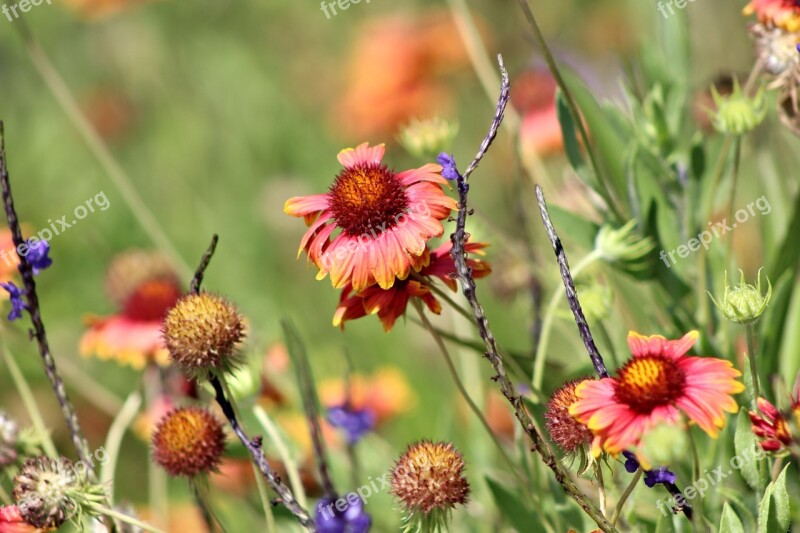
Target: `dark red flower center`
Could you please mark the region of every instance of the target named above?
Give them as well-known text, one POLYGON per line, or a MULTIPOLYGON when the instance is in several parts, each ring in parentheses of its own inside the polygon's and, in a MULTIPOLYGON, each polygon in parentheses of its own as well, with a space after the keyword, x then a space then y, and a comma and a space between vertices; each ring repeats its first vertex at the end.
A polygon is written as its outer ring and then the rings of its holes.
POLYGON ((122 312, 129 318, 141 321, 161 321, 169 309, 173 307, 182 294, 180 289, 172 280, 151 280, 140 284, 126 302, 122 312))
POLYGON ((658 407, 670 404, 683 395, 685 386, 686 377, 684 371, 671 359, 655 355, 651 356, 636 357, 628 362, 619 370, 615 393, 617 400, 627 405, 637 413, 648 414, 658 407))
POLYGON ((358 237, 365 234, 373 238, 396 225, 408 209, 409 203, 404 187, 393 171, 383 164, 370 163, 344 168, 337 176, 330 190, 330 208, 338 226, 342 228, 344 234, 353 237, 358 237))

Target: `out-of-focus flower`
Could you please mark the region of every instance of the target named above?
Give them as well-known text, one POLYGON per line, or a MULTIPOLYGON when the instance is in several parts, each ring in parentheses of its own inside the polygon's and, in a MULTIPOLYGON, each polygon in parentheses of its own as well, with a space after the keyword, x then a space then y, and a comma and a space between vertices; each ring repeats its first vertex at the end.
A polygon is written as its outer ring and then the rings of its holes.
POLYGON ((371 410, 365 409, 353 409, 351 405, 344 404, 327 408, 327 419, 331 425, 344 431, 348 443, 352 445, 359 441, 363 436, 374 428, 375 424, 375 415, 371 410))
POLYGON ((402 146, 413 156, 420 159, 430 159, 449 149, 458 132, 459 127, 457 122, 452 122, 437 116, 425 120, 413 119, 400 132, 398 139, 402 146))
POLYGON ((587 448, 592 441, 593 436, 591 431, 583 424, 570 415, 569 407, 579 399, 574 392, 577 386, 591 378, 580 378, 569 381, 553 392, 546 405, 544 416, 548 433, 552 441, 556 443, 561 450, 569 454, 575 453, 582 448, 587 448))
POLYGON ((158 253, 134 250, 119 255, 110 264, 105 283, 108 294, 121 309, 118 313, 109 317, 89 316, 87 320, 89 329, 80 340, 80 351, 82 355, 108 359, 140 369, 151 361, 165 366, 169 363, 168 352, 163 341, 161 331, 163 319, 167 312, 177 301, 182 292, 180 282, 166 259, 158 253))
POLYGON ((369 531, 371 524, 371 516, 365 512, 363 502, 359 497, 353 504, 345 498, 339 498, 333 497, 323 498, 317 502, 315 514, 315 525, 319 533, 365 533, 369 531), (339 500, 339 506, 342 510, 337 509, 337 500, 339 500))
POLYGON ((82 17, 87 20, 98 21, 114 15, 130 7, 137 6, 150 0, 65 0, 65 3, 82 17))
POLYGON ((144 441, 149 442, 151 441, 153 433, 161 420, 176 407, 174 402, 170 396, 166 394, 162 394, 155 398, 144 412, 137 417, 132 427, 135 434, 144 441))
POLYGON ((0 281, 9 281, 15 277, 18 273, 19 259, 15 247, 10 229, 3 227, 0 231, 0 281))
POLYGON ((789 446, 793 440, 788 421, 778 410, 774 405, 764 398, 758 398, 757 401, 758 412, 750 410, 749 415, 752 425, 752 430, 754 434, 762 439, 760 443, 761 448, 768 452, 776 452, 780 450, 785 446, 789 446))
POLYGON ((655 242, 649 237, 640 238, 635 232, 636 220, 632 220, 621 227, 616 229, 606 225, 599 230, 595 238, 595 248, 607 262, 621 261, 634 264, 643 261, 655 247, 655 242))
POLYGON ((560 152, 563 148, 563 138, 556 108, 556 94, 557 84, 551 74, 545 69, 531 69, 520 74, 512 84, 514 88, 511 97, 512 104, 522 116, 522 121, 520 127, 520 148, 523 159, 529 159, 534 154, 545 156, 560 152))
POLYGON ((676 340, 668 340, 658 335, 647 337, 631 331, 628 336, 628 344, 633 356, 618 371, 616 376, 583 382, 574 390, 578 400, 569 407, 570 414, 589 428, 594 434, 593 453, 597 458, 603 450, 614 455, 638 445, 643 435, 660 423, 676 425, 680 420, 682 412, 713 438, 725 424, 724 412, 734 413, 739 408, 731 395, 744 391, 744 385, 734 379, 742 374, 730 362, 716 358, 685 356, 698 338, 698 332, 693 331, 676 340))
POLYGON ((444 194, 441 186, 448 182, 440 175, 441 165, 433 164, 397 173, 382 163, 385 151, 384 144, 372 147, 365 142, 354 149, 348 148, 338 154, 339 161, 344 167, 337 176, 329 193, 290 198, 283 208, 287 214, 304 218, 309 228, 301 240, 298 256, 305 250, 310 260, 319 268, 318 279, 323 279, 329 272, 334 288, 342 288, 349 283, 356 292, 376 283, 383 289, 390 289, 397 280, 406 280, 412 270, 418 271, 427 265, 426 242, 434 237, 440 237, 444 231, 442 223, 456 206, 456 201, 444 194), (338 229, 342 231, 331 240, 332 233, 338 229))
MULTIPOLYGON (((384 332, 390 331, 398 318, 404 315, 410 299, 415 297, 420 298, 431 312, 437 314, 441 313, 441 305, 434 295, 427 281, 423 282, 416 279, 396 280, 392 287, 386 290, 374 285, 359 292, 354 292, 351 285, 347 285, 342 292, 339 304, 334 315, 333 324, 344 329, 345 322, 369 315, 377 314, 383 325, 384 332)), ((419 274, 427 280, 437 278, 453 291, 458 290, 453 276, 456 268, 450 253, 453 244, 447 240, 429 254, 429 264, 421 269, 419 274)), ((472 270, 473 278, 477 279, 487 276, 492 272, 490 264, 479 258, 471 257, 466 260, 468 265, 472 270)), ((488 244, 484 243, 468 243, 463 247, 468 254, 481 255, 488 244)))
POLYGON ((4 412, 0 411, 0 469, 11 464, 16 460, 18 455, 17 448, 20 430, 19 425, 4 412))
POLYGON ((455 507, 467 504, 470 491, 470 486, 464 474, 465 464, 462 454, 450 443, 440 442, 421 441, 410 446, 397 461, 391 472, 391 491, 407 512, 406 518, 409 531, 415 531, 414 527, 424 522, 431 525, 429 531, 447 530, 450 514, 455 507))
POLYGON ((167 414, 159 424, 152 438, 153 460, 172 476, 184 476, 191 477, 213 471, 218 465, 225 448, 225 435, 222 425, 217 418, 208 411, 199 407, 178 408, 167 414))
POLYGON ((408 382, 404 375, 397 369, 389 367, 385 367, 378 370, 369 377, 357 374, 350 376, 348 388, 342 379, 320 381, 319 387, 320 401, 326 407, 343 405, 348 401, 352 409, 370 411, 374 416, 376 427, 409 410, 413 404, 413 395, 408 382))
POLYGON ((163 336, 172 361, 190 376, 200 379, 217 372, 233 372, 240 360, 237 350, 245 334, 244 318, 240 315, 236 307, 219 296, 204 292, 184 296, 169 310, 163 324, 163 336))
POLYGON ((413 117, 428 116, 446 109, 450 101, 450 88, 441 75, 449 71, 458 71, 470 63, 460 38, 442 38, 458 34, 450 13, 440 10, 427 10, 424 14, 375 18, 358 33, 352 48, 353 53, 343 71, 345 84, 339 104, 335 106, 333 116, 337 129, 352 138, 361 138, 379 136, 394 136, 398 128, 413 117))
POLYGON ((771 298, 772 288, 769 279, 767 278, 768 287, 766 295, 762 294, 761 279, 761 270, 760 268, 756 286, 750 285, 745 282, 744 273, 740 270, 741 277, 740 284, 732 288, 728 285, 727 270, 724 276, 724 294, 719 301, 709 294, 714 304, 728 320, 741 324, 748 324, 757 321, 766 309, 771 298))
POLYGON ((765 89, 761 87, 754 96, 750 97, 743 92, 737 80, 734 80, 733 92, 726 96, 720 95, 712 85, 711 91, 716 110, 712 112, 712 124, 718 132, 727 134, 742 135, 753 130, 763 121, 767 114, 765 89))
POLYGON ((0 286, 7 291, 10 297, 12 308, 7 317, 9 321, 13 321, 22 317, 22 312, 27 308, 23 299, 24 293, 22 289, 16 286, 13 282, 9 281, 9 282, 0 283, 0 286))
POLYGON ((733 92, 734 84, 734 76, 727 72, 718 75, 713 78, 709 87, 705 87, 697 91, 693 97, 692 108, 692 116, 704 132, 709 133, 715 132, 712 122, 713 114, 716 110, 712 93, 712 89, 721 96, 725 97, 729 95, 733 92))
POLYGON ((0 533, 34 533, 42 531, 26 521, 17 505, 0 506, 0 533))
POLYGON ((119 89, 107 87, 100 87, 94 89, 82 99, 82 107, 87 119, 101 137, 108 141, 113 140, 125 134, 129 129, 134 119, 135 111, 132 101, 119 89))
POLYGON ((796 0, 751 0, 743 10, 743 15, 756 15, 759 21, 765 25, 778 27, 788 32, 794 33, 800 30, 800 7, 796 0))

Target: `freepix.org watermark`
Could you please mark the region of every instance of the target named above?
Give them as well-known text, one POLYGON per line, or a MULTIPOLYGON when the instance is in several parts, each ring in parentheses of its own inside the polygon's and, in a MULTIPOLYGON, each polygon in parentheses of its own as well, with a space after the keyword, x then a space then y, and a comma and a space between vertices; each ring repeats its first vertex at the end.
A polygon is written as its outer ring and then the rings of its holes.
POLYGON ((33 7, 39 6, 44 2, 51 6, 51 0, 21 0, 16 4, 10 4, 10 8, 8 4, 3 4, 0 8, 10 23, 12 22, 21 16, 21 14, 17 12, 18 8, 21 13, 27 13, 33 7), (13 18, 11 17, 13 12, 13 18))
POLYGON ((664 2, 658 0, 657 7, 658 9, 665 19, 675 14, 675 9, 682 9, 686 8, 689 3, 693 3, 697 0, 668 0, 664 2), (668 9, 669 15, 667 12, 668 9))
POLYGON ((768 215, 772 210, 771 206, 766 197, 762 196, 754 202, 750 202, 746 207, 738 210, 734 213, 735 222, 731 221, 729 222, 727 217, 718 222, 707 222, 711 230, 706 230, 700 233, 694 238, 690 239, 687 243, 679 246, 675 249, 667 251, 662 249, 659 254, 660 258, 668 268, 677 263, 675 255, 682 259, 688 257, 690 253, 698 251, 701 246, 707 251, 711 243, 714 239, 722 236, 736 228, 740 224, 747 222, 751 217, 756 216, 756 208, 761 216, 768 215))
POLYGON ((719 466, 710 472, 706 469, 703 476, 696 480, 690 485, 683 490, 683 495, 677 495, 665 500, 657 500, 656 505, 663 515, 667 515, 670 509, 679 509, 684 507, 687 502, 692 500, 698 496, 703 497, 707 491, 745 465, 754 461, 758 461, 766 456, 766 452, 759 446, 756 446, 752 449, 744 449, 741 454, 735 456, 730 459, 729 464, 730 468, 724 472, 724 466, 719 466))
MULTIPOLYGON (((328 19, 338 14, 337 7, 341 11, 347 11, 352 5, 361 3, 362 0, 339 0, 328 2, 324 0, 321 3, 321 11, 325 14, 328 19)), ((372 1, 370 0, 363 0, 368 4, 372 1)))
POLYGON ((0 250, 0 258, 5 262, 6 266, 12 266, 12 261, 16 260, 15 253, 21 257, 25 257, 29 253, 32 246, 41 241, 50 242, 54 236, 57 236, 75 225, 97 209, 101 211, 106 211, 110 206, 110 202, 104 192, 101 191, 73 209, 72 216, 75 217, 68 221, 69 215, 64 215, 54 221, 53 219, 48 219, 49 227, 43 228, 25 242, 20 244, 16 249, 12 248, 0 250))

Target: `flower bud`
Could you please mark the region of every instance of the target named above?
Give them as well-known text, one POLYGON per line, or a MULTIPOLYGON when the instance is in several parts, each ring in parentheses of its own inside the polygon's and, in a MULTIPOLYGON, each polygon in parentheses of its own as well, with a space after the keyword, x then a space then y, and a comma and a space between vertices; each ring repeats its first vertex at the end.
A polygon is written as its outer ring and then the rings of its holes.
POLYGON ((718 132, 726 134, 742 135, 753 130, 765 119, 767 111, 765 90, 762 86, 752 98, 744 94, 738 82, 734 80, 734 90, 729 96, 722 96, 712 87, 711 91, 716 109, 712 114, 712 124, 718 132))
POLYGON ((761 268, 758 273, 757 286, 750 285, 745 282, 744 273, 740 270, 741 277, 740 284, 732 288, 728 284, 726 271, 724 281, 725 288, 720 302, 708 293, 713 302, 727 319, 740 324, 747 324, 755 322, 765 311, 770 301, 772 290, 771 283, 767 277, 768 288, 766 295, 762 295, 761 278, 761 268))
POLYGON ((649 237, 640 238, 635 232, 636 220, 631 220, 622 227, 615 229, 609 226, 603 226, 599 231, 595 239, 595 248, 605 261, 612 262, 622 261, 627 262, 637 262, 645 258, 655 247, 653 240, 649 237))
POLYGON ((400 143, 411 155, 420 159, 431 159, 440 153, 449 150, 459 128, 457 123, 448 121, 439 117, 434 117, 426 120, 413 119, 409 124, 402 129, 398 139, 400 143))

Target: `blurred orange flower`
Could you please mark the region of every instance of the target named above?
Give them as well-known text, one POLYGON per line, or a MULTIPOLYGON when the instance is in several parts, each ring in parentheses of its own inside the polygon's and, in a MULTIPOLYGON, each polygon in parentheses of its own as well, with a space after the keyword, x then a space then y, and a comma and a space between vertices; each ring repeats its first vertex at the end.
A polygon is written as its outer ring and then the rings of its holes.
POLYGON ((95 21, 103 19, 118 13, 129 7, 140 5, 149 0, 63 0, 66 4, 83 18, 88 20, 95 21))
POLYGON ((544 156, 559 152, 563 149, 563 139, 555 105, 556 83, 551 74, 545 70, 535 70, 531 69, 520 74, 513 83, 515 89, 512 93, 512 103, 522 116, 522 122, 520 128, 520 145, 523 157, 532 153, 544 156))
POLYGON ((373 20, 361 29, 353 45, 353 52, 344 71, 345 86, 343 95, 334 117, 336 128, 344 128, 346 135, 360 138, 391 135, 403 124, 412 118, 426 116, 443 110, 449 104, 449 91, 440 77, 445 71, 456 71, 468 65, 468 57, 449 13, 443 10, 433 10, 417 15, 394 15, 373 20))
POLYGON ((775 26, 783 29, 789 32, 797 32, 800 28, 800 7, 795 0, 753 0, 744 8, 743 13, 748 16, 755 14, 762 23, 775 26))
MULTIPOLYGON (((413 406, 414 398, 409 383, 405 377, 398 369, 390 367, 384 367, 379 369, 369 377, 357 374, 350 377, 349 403, 353 410, 369 410, 374 414, 377 425, 406 412, 413 406)), ((319 389, 320 401, 325 407, 339 406, 344 404, 347 399, 346 383, 341 379, 327 379, 320 382, 319 389)))
POLYGON ((82 355, 114 360, 121 364, 129 365, 136 369, 141 369, 149 362, 165 365, 169 364, 168 352, 164 345, 161 334, 162 320, 167 311, 173 306, 183 292, 175 274, 159 254, 139 251, 131 251, 117 257, 111 264, 107 278, 107 290, 122 308, 119 313, 109 317, 90 316, 86 319, 90 328, 80 340, 80 351, 82 355))

